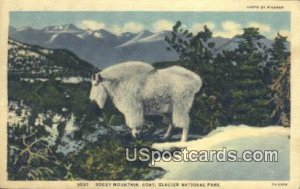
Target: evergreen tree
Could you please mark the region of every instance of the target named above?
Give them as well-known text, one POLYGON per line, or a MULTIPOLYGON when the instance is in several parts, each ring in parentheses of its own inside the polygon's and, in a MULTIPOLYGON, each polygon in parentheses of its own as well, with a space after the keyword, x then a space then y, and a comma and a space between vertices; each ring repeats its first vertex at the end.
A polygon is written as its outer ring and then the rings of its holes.
POLYGON ((287 37, 283 36, 279 33, 278 33, 274 40, 274 44, 273 42, 272 47, 270 50, 271 54, 271 57, 268 66, 275 72, 277 71, 275 70, 281 66, 281 64, 285 64, 290 54, 290 53, 287 48, 287 37))
POLYGON ((271 101, 274 105, 274 109, 271 116, 274 120, 276 124, 280 124, 285 126, 289 126, 290 122, 290 58, 290 54, 287 48, 287 37, 282 36, 278 33, 272 45, 272 49, 270 50, 271 54, 269 65, 272 71, 272 82, 270 85, 272 92, 272 97, 271 101))
POLYGON ((181 23, 179 20, 174 26, 171 33, 171 37, 166 36, 165 40, 169 45, 168 50, 172 50, 176 51, 179 55, 181 60, 185 60, 184 61, 185 66, 192 69, 196 69, 198 72, 203 73, 205 68, 205 64, 212 63, 213 56, 211 51, 215 44, 210 40, 212 36, 212 32, 205 25, 203 31, 199 31, 196 35, 181 27, 181 23))
POLYGON ((237 50, 225 53, 226 59, 234 63, 233 69, 230 76, 231 83, 230 88, 227 89, 229 93, 228 96, 223 103, 228 111, 227 116, 231 123, 239 124, 242 123, 253 125, 264 125, 269 123, 270 111, 270 107, 266 105, 269 98, 269 90, 263 79, 264 73, 262 68, 266 64, 267 58, 262 50, 262 49, 266 49, 262 44, 260 40, 264 38, 259 32, 259 28, 245 28, 243 34, 239 36, 240 40, 237 50))

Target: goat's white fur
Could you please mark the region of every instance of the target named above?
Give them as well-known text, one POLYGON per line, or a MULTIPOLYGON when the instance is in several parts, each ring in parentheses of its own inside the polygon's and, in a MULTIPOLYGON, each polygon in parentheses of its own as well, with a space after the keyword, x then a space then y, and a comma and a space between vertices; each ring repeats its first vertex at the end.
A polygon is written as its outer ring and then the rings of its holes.
POLYGON ((98 73, 103 80, 102 82, 92 80, 92 87, 90 95, 90 99, 96 101, 100 108, 103 108, 108 95, 112 100, 112 101, 118 110, 124 114, 126 125, 132 129, 132 135, 135 137, 138 131, 144 124, 144 115, 172 113, 172 123, 169 127, 167 132, 165 138, 169 137, 173 125, 183 129, 182 137, 181 140, 186 142, 189 128, 189 112, 193 102, 195 93, 199 91, 202 85, 202 80, 198 75, 186 69, 179 66, 174 66, 163 69, 156 69, 147 63, 139 62, 128 62, 124 63, 118 64, 109 67, 98 73))

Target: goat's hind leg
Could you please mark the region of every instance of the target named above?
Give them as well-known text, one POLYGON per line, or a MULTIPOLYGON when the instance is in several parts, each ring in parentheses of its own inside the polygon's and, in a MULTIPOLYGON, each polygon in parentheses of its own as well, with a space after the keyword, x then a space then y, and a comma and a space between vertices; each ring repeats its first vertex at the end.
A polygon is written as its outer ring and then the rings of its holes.
POLYGON ((182 99, 177 99, 176 103, 174 105, 173 115, 172 120, 175 127, 178 127, 183 129, 182 132, 181 142, 183 142, 187 141, 188 137, 189 127, 190 119, 188 114, 193 102, 194 96, 188 96, 183 102, 182 99))
POLYGON ((187 141, 188 137, 189 127, 189 120, 190 122, 188 114, 183 112, 177 112, 175 111, 173 115, 173 123, 175 127, 183 128, 182 129, 182 133, 181 142, 183 142, 187 141))
POLYGON ((185 126, 187 127, 184 127, 182 131, 182 135, 181 142, 186 142, 188 138, 189 126, 185 126))
POLYGON ((173 124, 171 123, 170 122, 167 130, 163 137, 163 140, 165 140, 169 139, 173 128, 173 124))

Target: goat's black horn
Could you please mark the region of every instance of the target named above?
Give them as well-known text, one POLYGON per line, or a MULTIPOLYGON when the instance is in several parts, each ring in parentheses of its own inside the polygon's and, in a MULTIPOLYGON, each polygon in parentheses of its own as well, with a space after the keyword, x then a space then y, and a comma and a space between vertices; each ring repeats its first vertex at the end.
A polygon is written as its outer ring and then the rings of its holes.
POLYGON ((103 81, 103 79, 100 73, 98 75, 98 80, 99 82, 103 81))

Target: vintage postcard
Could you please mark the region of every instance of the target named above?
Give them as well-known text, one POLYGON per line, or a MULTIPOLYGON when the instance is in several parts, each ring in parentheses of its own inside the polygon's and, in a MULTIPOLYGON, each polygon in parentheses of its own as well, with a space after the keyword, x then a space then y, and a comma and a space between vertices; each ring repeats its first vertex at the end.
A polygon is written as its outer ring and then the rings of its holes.
POLYGON ((1 49, 0 108, 1 140, 0 188, 236 188, 300 188, 300 92, 299 88, 300 58, 300 32, 300 1, 198 1, 194 0, 180 1, 102 1, 94 0, 32 1, 5 0, 0 2, 0 37, 1 49))

